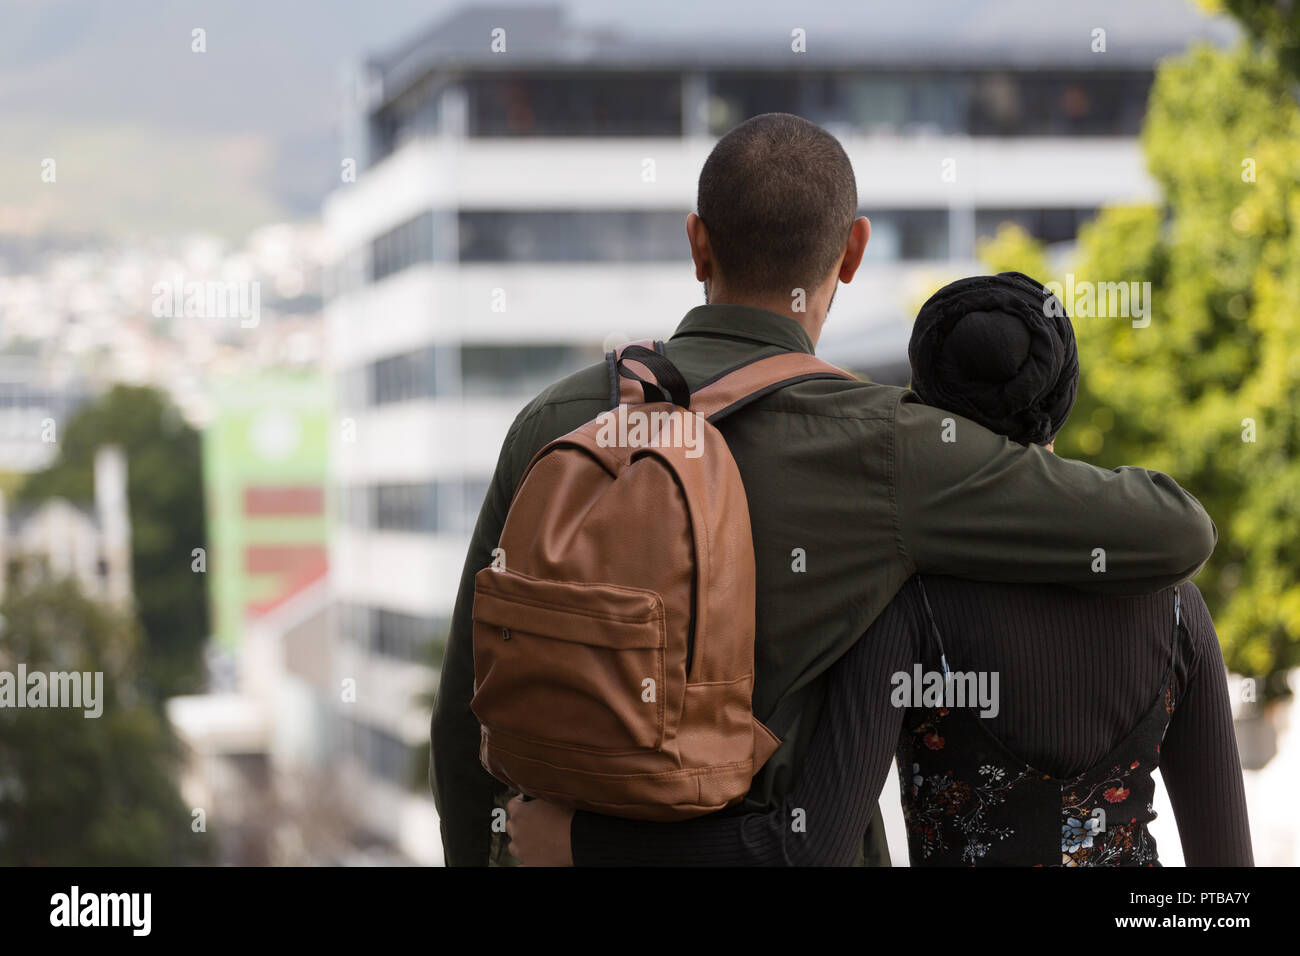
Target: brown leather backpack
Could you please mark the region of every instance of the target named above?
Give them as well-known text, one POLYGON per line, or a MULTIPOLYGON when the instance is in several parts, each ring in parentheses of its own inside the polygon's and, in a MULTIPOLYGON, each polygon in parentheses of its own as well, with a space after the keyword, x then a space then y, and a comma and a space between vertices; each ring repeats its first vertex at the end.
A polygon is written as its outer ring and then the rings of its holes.
POLYGON ((727 371, 693 393, 657 343, 632 344, 610 353, 611 410, 542 448, 525 471, 507 516, 493 564, 476 575, 473 620, 475 693, 470 706, 482 725, 481 762, 495 778, 526 795, 581 809, 632 818, 666 821, 701 815, 739 802, 781 741, 752 715, 755 618, 755 564, 747 500, 739 471, 715 423, 760 397, 804 379, 853 377, 805 353, 779 353, 727 371))

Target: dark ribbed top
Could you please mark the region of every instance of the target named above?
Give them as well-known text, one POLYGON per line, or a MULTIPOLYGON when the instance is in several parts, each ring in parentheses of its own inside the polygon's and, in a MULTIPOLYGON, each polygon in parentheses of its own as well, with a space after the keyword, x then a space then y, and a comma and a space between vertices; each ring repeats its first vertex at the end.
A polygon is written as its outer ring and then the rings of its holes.
MULTIPOLYGON (((1103 597, 1062 587, 999 585, 928 576, 923 580, 952 670, 999 672, 999 713, 986 725, 1012 752, 1034 767, 1061 779, 1089 769, 1130 732, 1151 706, 1169 662, 1174 639, 1172 591, 1133 597, 1103 597)), ((854 860, 891 765, 906 710, 891 705, 892 676, 934 656, 916 578, 909 581, 865 634, 825 676, 826 700, 808 756, 783 803, 767 814, 719 814, 675 824, 632 821, 578 812, 570 832, 576 865, 850 865, 854 860)), ((1160 772, 1172 802, 1187 866, 1253 865, 1245 798, 1221 652, 1211 618, 1199 590, 1189 582, 1181 587, 1182 614, 1192 640, 1181 642, 1175 657, 1176 706, 1161 749, 1160 772)))

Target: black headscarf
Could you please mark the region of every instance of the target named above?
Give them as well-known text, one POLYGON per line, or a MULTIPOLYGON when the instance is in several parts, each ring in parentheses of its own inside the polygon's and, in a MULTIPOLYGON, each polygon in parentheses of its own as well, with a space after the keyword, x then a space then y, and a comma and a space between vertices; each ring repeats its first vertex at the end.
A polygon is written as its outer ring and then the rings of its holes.
POLYGON ((935 293, 920 309, 910 339, 911 388, 927 403, 971 419, 1018 442, 1046 444, 1060 431, 1075 401, 1079 369, 1075 338, 1069 317, 1057 297, 1022 272, 1005 272, 995 276, 976 276, 955 281, 935 293))

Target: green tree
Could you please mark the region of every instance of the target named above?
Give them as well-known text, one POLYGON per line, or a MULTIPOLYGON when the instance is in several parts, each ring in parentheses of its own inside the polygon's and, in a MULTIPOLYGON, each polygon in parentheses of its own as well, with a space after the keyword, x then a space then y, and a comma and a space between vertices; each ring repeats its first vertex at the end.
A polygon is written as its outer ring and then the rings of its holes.
POLYGON ((1281 67, 1288 72, 1293 80, 1300 79, 1300 5, 1288 0, 1198 0, 1198 5, 1210 13, 1218 14, 1226 12, 1239 22, 1253 42, 1275 54, 1281 67))
POLYGON ((977 254, 992 273, 1019 271, 1040 281, 1047 282, 1051 274, 1045 249, 1041 243, 1019 225, 1012 223, 1004 223, 993 238, 979 241, 977 254))
POLYGON ((88 718, 83 709, 0 707, 0 865, 150 865, 196 863, 208 859, 210 834, 192 832, 190 811, 182 802, 174 783, 179 765, 178 746, 157 706, 139 687, 139 631, 131 617, 86 598, 72 580, 54 581, 27 577, 23 586, 15 579, 0 610, 0 670, 16 676, 19 664, 25 664, 27 673, 59 671, 102 672, 101 716, 88 718))
MULTIPOLYGON (((1269 49, 1242 45, 1228 52, 1201 45, 1159 66, 1141 139, 1148 166, 1162 193, 1160 204, 1106 208, 1080 232, 1076 261, 1069 268, 1076 283, 1150 283, 1150 325, 1136 328, 1132 317, 1075 317, 1082 373, 1079 401, 1056 447, 1060 453, 1104 464, 1137 463, 1172 473, 1206 505, 1220 531, 1217 553, 1197 581, 1213 610, 1229 666, 1247 676, 1265 677, 1265 696, 1286 695, 1285 672, 1300 663, 1300 412, 1300 317, 1300 112, 1290 94, 1292 75, 1269 49)), ((1018 268, 1046 282, 1067 277, 1033 272, 1046 266, 1034 244, 1006 230, 982 252, 994 269, 1018 268)))
POLYGON ((93 500, 93 469, 96 450, 107 443, 122 446, 128 461, 128 492, 132 538, 132 572, 137 612, 145 635, 147 676, 154 694, 161 697, 200 690, 202 681, 201 648, 209 633, 208 599, 204 575, 191 571, 191 551, 205 545, 205 517, 199 434, 183 421, 165 395, 153 388, 116 386, 95 402, 78 411, 62 430, 59 456, 50 467, 29 477, 18 494, 20 504, 57 496, 80 502, 93 500))

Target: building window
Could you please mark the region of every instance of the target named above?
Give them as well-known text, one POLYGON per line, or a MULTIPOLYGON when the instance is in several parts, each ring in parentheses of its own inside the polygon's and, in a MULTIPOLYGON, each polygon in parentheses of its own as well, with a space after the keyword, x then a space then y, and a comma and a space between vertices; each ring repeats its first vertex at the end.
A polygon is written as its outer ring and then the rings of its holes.
POLYGON ((439 666, 450 624, 446 618, 416 615, 390 609, 342 602, 338 609, 341 635, 345 640, 369 653, 401 661, 429 666, 439 666))
POLYGON ((856 133, 930 133, 951 134, 961 131, 964 123, 964 76, 947 73, 872 74, 812 70, 780 74, 768 71, 720 72, 710 76, 709 129, 717 137, 746 119, 764 112, 789 112, 802 116, 841 135, 856 133))
POLYGON ((1037 239, 1046 243, 1069 242, 1075 239, 1081 226, 1096 214, 1096 208, 1018 209, 987 208, 976 210, 976 232, 982 238, 995 235, 1001 226, 1009 223, 1017 225, 1037 239))
POLYGON ((381 359, 369 366, 369 399, 371 404, 379 405, 430 397, 436 395, 435 352, 432 346, 411 352, 381 359))
POLYGON ((532 395, 556 381, 599 359, 598 350, 568 344, 498 345, 480 345, 464 344, 460 347, 461 389, 463 397, 472 398, 532 395))
POLYGON ((379 281, 417 263, 431 261, 433 253, 433 236, 432 211, 427 211, 375 238, 372 243, 371 274, 372 281, 379 281))
POLYGON ((1140 131, 1153 76, 1150 71, 1119 71, 1072 73, 991 71, 978 74, 973 78, 970 114, 967 124, 970 134, 978 136, 1021 136, 1044 135, 1069 136, 1134 136, 1140 131))
POLYGON ((581 136, 604 137, 637 136, 680 136, 682 131, 682 79, 679 73, 547 73, 482 73, 469 76, 465 82, 469 108, 469 135, 476 137, 581 136))
POLYGON ((376 113, 372 120, 372 130, 375 140, 377 157, 382 158, 412 140, 433 135, 438 131, 442 117, 441 102, 442 89, 434 82, 425 81, 376 113))
MULTIPOLYGON (((707 129, 716 137, 759 112, 794 112, 837 132, 996 136, 1023 135, 1137 135, 1154 75, 1151 70, 1108 70, 952 69, 932 68, 908 70, 821 69, 799 70, 715 70, 701 75, 707 95, 707 129)), ((681 137, 685 128, 683 105, 684 78, 681 72, 493 72, 466 75, 463 82, 467 106, 467 134, 472 137, 681 137)), ((426 83, 370 115, 371 135, 377 159, 412 139, 430 135, 442 128, 441 101, 447 90, 434 83, 426 83)))
POLYGON ((472 531, 488 488, 489 480, 481 478, 467 478, 418 483, 390 483, 353 486, 345 489, 340 497, 345 503, 342 516, 345 523, 360 530, 399 531, 426 534, 468 534, 472 531))
POLYGON ((364 722, 345 717, 340 717, 342 735, 347 752, 361 763, 371 775, 405 789, 419 789, 427 784, 418 771, 427 745, 410 745, 389 732, 364 722))
MULTIPOLYGON (((377 282, 416 265, 432 262, 495 263, 508 262, 686 262, 690 252, 683 228, 687 210, 493 210, 427 211, 374 239, 369 246, 369 281, 377 282)), ((331 281, 331 297, 343 296, 355 286, 342 274, 358 262, 356 253, 341 260, 331 281)))
MULTIPOLYGON (((524 210, 514 211, 466 210, 458 212, 459 261, 466 263, 527 262, 623 262, 644 263, 685 261, 689 251, 684 232, 685 211, 641 210, 524 210)), ((947 233, 946 211, 939 209, 904 209, 900 210, 866 210, 876 227, 886 230, 873 239, 873 254, 891 259, 946 259, 947 233), (886 233, 897 236, 886 244, 886 233)), ((376 279, 411 264, 404 246, 380 252, 381 240, 376 240, 376 279)), ((393 360, 387 373, 394 377, 426 374, 414 363, 429 361, 427 376, 432 377, 431 355, 412 355, 393 360)), ((397 398, 375 399, 379 402, 401 400, 406 385, 393 385, 397 398)), ((394 393, 377 387, 375 395, 394 393)))
POLYGON ((385 484, 374 486, 372 490, 374 497, 373 509, 376 529, 421 532, 434 532, 438 530, 438 485, 433 483, 418 484, 385 484))
POLYGON ((454 219, 446 211, 426 211, 378 236, 371 242, 370 277, 373 283, 418 264, 454 260, 454 219))
POLYGON ((871 220, 872 234, 867 253, 868 261, 918 260, 943 260, 949 257, 949 213, 943 209, 879 210, 860 210, 859 215, 866 215, 871 220))
POLYGON ((466 263, 485 262, 686 262, 690 254, 685 234, 686 209, 678 210, 526 210, 512 211, 466 210, 459 213, 459 260, 466 263))
POLYGON ((504 345, 466 344, 458 347, 459 363, 460 392, 440 382, 436 373, 439 347, 432 346, 384 358, 365 366, 342 372, 340 376, 340 391, 344 407, 357 407, 358 402, 373 406, 451 395, 480 398, 530 396, 559 379, 601 359, 598 348, 571 344, 514 344, 504 345))
POLYGON ((1151 71, 1083 71, 947 70, 878 72, 813 70, 794 73, 719 71, 710 75, 709 125, 712 135, 720 135, 744 120, 764 112, 791 112, 805 117, 839 134, 968 134, 978 136, 1083 135, 1137 135, 1153 77, 1151 71))

